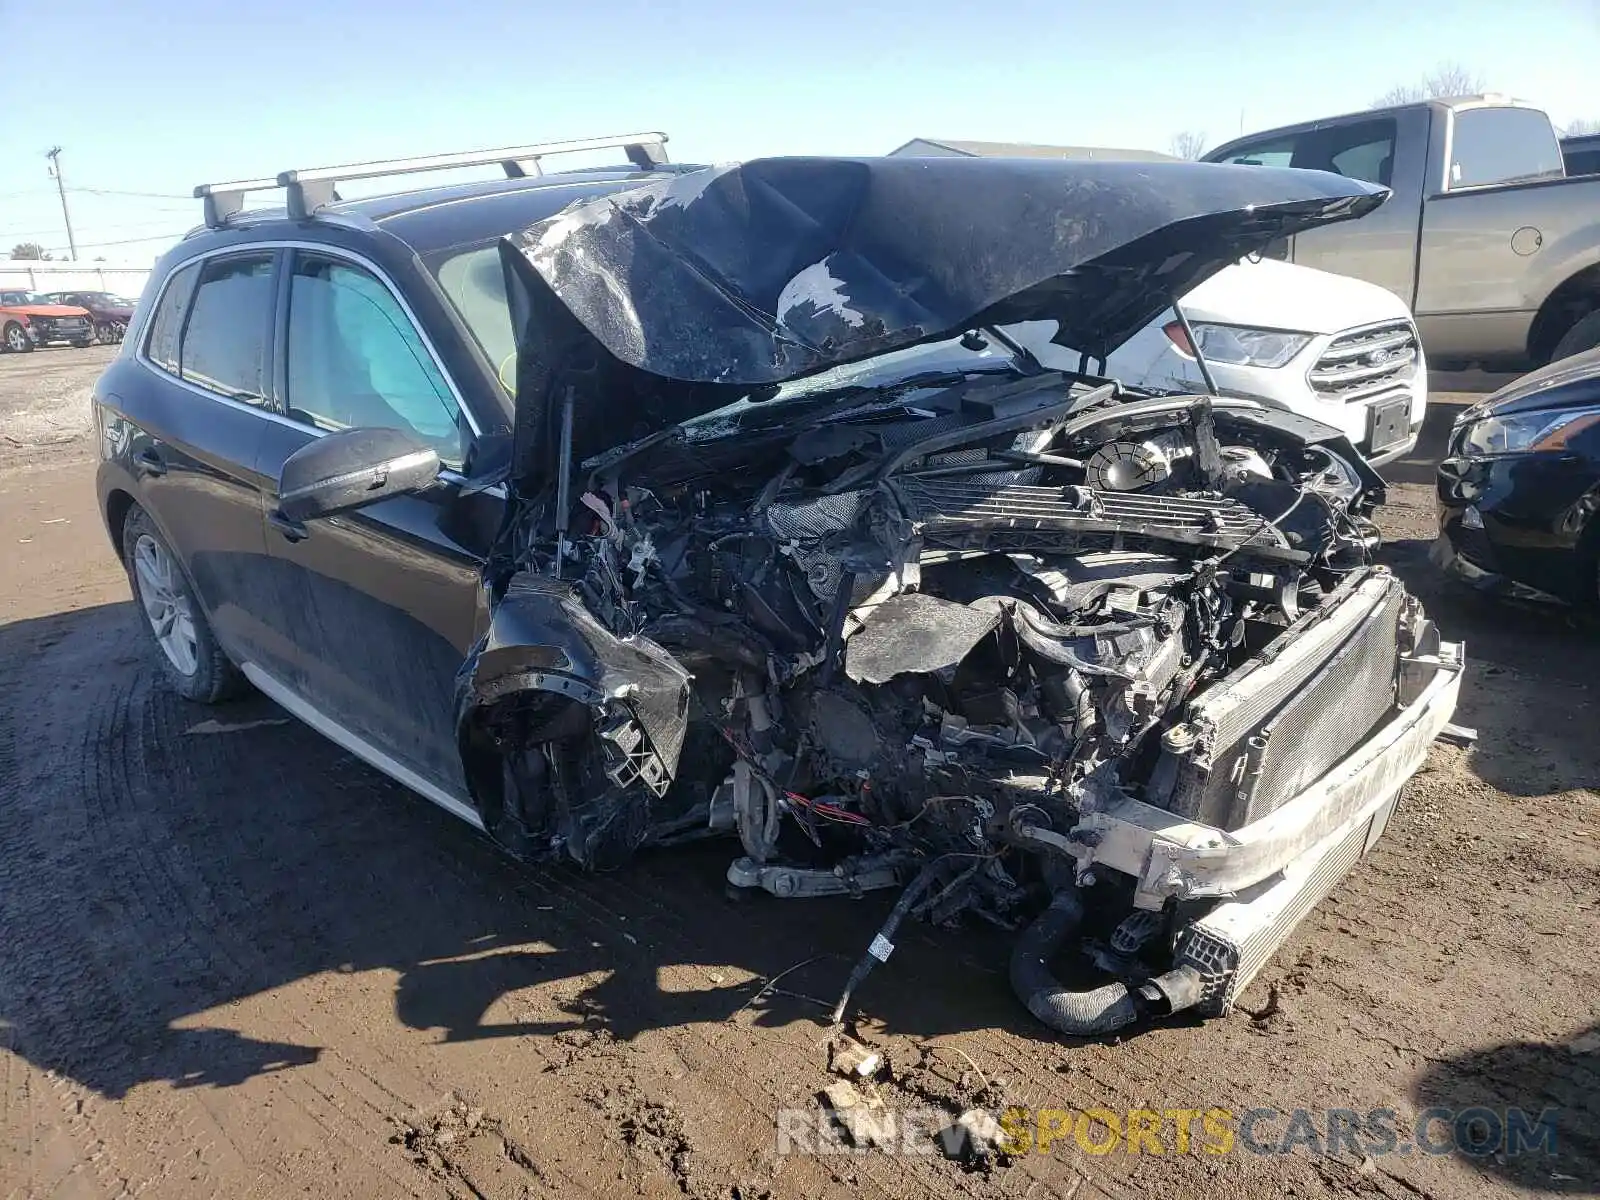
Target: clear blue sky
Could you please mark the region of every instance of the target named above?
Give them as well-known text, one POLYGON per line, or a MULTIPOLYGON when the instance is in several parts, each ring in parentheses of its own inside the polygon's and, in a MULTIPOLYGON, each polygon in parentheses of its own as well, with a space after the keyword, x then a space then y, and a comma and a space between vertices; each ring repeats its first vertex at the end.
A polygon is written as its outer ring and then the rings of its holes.
POLYGON ((146 262, 199 217, 199 204, 183 198, 197 182, 272 174, 289 167, 664 128, 675 159, 706 162, 787 153, 883 153, 915 135, 1164 148, 1178 129, 1205 131, 1211 144, 1252 129, 1364 107, 1394 84, 1415 81, 1445 59, 1482 73, 1491 88, 1543 105, 1557 122, 1600 117, 1600 0, 1345 0, 1337 4, 1227 0, 1182 4, 1149 0, 1036 0, 988 5, 942 0, 738 4, 729 0, 544 0, 531 4, 500 0, 336 0, 293 7, 293 20, 276 15, 277 5, 179 0, 72 0, 70 20, 36 0, 0 0, 0 255, 23 239, 63 252, 66 241, 44 151, 59 143, 68 188, 153 193, 145 196, 69 192, 81 257, 146 262))

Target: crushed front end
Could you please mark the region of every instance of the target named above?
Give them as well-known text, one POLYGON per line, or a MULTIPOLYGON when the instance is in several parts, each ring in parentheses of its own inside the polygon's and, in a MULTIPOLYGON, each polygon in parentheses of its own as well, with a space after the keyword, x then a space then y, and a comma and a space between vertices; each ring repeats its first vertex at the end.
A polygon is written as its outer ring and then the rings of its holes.
MULTIPOLYGON (((460 729, 468 777, 487 830, 516 855, 613 867, 641 848, 724 834, 741 842, 728 881, 788 898, 903 889, 839 1002, 890 952, 901 920, 980 921, 1013 933, 1012 984, 1033 1013, 1058 1031, 1091 1035, 1185 1008, 1222 1013, 1294 926, 1377 838, 1402 786, 1453 711, 1462 662, 1395 578, 1371 562, 1382 483, 1337 430, 1247 401, 1133 393, 1099 378, 1042 371, 998 330, 974 325, 947 349, 979 357, 1010 346, 1016 358, 931 371, 863 371, 730 395, 648 383, 586 345, 574 327, 520 364, 535 452, 489 579, 497 600, 491 632, 461 674, 460 729), (581 398, 644 388, 638 404, 678 414, 670 424, 601 450, 581 398), (1051 965, 1070 943, 1095 986, 1069 989, 1051 965)), ((856 328, 847 287, 807 288, 808 304, 856 328)), ((529 313, 560 319, 537 279, 527 278, 529 313)), ((622 337, 635 347, 649 342, 643 316, 622 337)))

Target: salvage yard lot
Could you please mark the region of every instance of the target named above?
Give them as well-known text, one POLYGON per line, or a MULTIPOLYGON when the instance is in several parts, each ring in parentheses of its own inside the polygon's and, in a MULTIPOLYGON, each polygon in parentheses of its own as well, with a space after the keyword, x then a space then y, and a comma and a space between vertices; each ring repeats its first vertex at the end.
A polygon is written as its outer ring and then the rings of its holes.
MULTIPOLYGON (((158 685, 126 586, 95 512, 86 391, 112 351, 53 350, 0 359, 0 1130, 0 1197, 148 1195, 808 1196, 1416 1196, 1593 1194, 1600 1185, 1600 748, 1595 732, 1600 630, 1574 615, 1500 607, 1442 583, 1425 559, 1432 526, 1431 466, 1450 418, 1471 396, 1441 391, 1419 455, 1391 467, 1385 556, 1471 661, 1456 720, 1481 732, 1476 747, 1436 746, 1373 855, 1296 933, 1228 1019, 1164 1025, 1107 1043, 1066 1043, 1030 1021, 1005 982, 1009 937, 903 928, 901 951, 860 990, 858 1033, 888 1055, 890 1106, 1276 1110, 1396 1109, 1402 1130, 1427 1107, 1553 1110, 1557 1153, 1488 1158, 1186 1152, 1088 1155, 1074 1141, 980 1172, 934 1157, 776 1155, 777 1110, 811 1107, 829 1079, 823 1014, 890 902, 729 900, 721 883, 731 845, 653 856, 610 876, 518 869, 471 831, 257 699, 214 711, 182 703, 158 685)), ((1260 1124, 1260 1140, 1282 1142, 1287 1116, 1260 1124)))

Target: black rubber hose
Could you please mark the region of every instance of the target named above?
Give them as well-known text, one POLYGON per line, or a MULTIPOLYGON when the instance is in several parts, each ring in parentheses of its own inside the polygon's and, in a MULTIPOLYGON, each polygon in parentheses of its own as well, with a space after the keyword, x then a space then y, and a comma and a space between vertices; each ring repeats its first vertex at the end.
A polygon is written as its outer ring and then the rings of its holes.
POLYGON ((1063 986, 1050 971, 1048 964, 1065 942, 1077 934, 1085 912, 1078 888, 1070 886, 1058 891, 1045 911, 1024 930, 1014 948, 1010 963, 1010 980, 1015 992, 1034 1016, 1057 1031, 1076 1036, 1104 1034, 1132 1024, 1143 1015, 1143 1007, 1123 983, 1110 983, 1088 991, 1072 991, 1063 986))
MULTIPOLYGON (((938 878, 943 864, 954 855, 946 854, 930 861, 903 891, 871 945, 853 970, 831 1016, 832 1024, 840 1024, 853 993, 878 964, 886 960, 893 947, 892 940, 899 926, 914 905, 938 878)), ((976 873, 979 864, 975 864, 955 879, 952 884, 976 873)))

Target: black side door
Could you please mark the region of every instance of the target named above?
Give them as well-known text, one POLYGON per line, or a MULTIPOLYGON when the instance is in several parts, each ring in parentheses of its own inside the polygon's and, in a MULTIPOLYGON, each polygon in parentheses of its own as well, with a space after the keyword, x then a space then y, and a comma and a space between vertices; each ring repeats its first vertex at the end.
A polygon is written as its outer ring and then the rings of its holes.
POLYGON ((475 437, 469 414, 396 288, 369 264, 335 250, 295 249, 287 266, 279 322, 281 349, 275 383, 283 417, 268 435, 261 461, 262 472, 275 481, 287 456, 314 438, 339 429, 374 426, 409 429, 433 445, 446 467, 433 489, 306 525, 302 537, 269 523, 276 508, 275 483, 263 490, 263 512, 284 650, 281 684, 328 722, 355 736, 447 794, 463 800, 467 796, 454 729, 454 677, 488 621, 481 571, 503 513, 504 491, 472 487, 458 472, 475 437))
POLYGON ((266 543, 259 516, 264 478, 256 468, 269 420, 267 399, 278 251, 265 249, 207 257, 180 267, 167 279, 135 367, 117 372, 115 392, 104 399, 117 408, 123 460, 136 481, 136 496, 176 553, 224 650, 238 663, 257 658, 266 627, 268 599, 263 592, 266 543))

